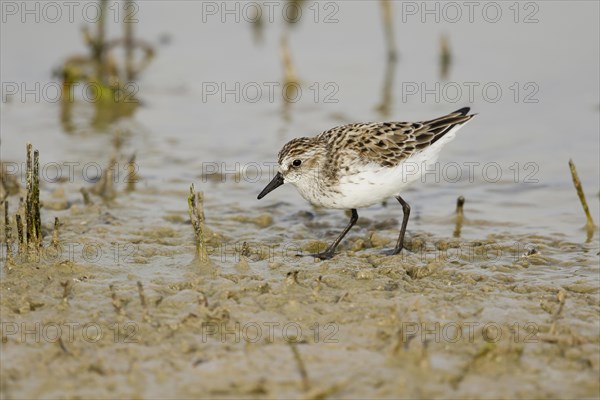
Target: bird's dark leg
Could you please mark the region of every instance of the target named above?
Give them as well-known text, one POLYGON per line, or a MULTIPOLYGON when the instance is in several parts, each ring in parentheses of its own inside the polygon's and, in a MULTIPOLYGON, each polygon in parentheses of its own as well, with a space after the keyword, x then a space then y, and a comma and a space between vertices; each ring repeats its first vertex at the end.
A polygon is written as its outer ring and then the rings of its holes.
POLYGON ((356 209, 351 209, 351 214, 352 212, 351 218, 348 224, 345 228, 337 238, 324 252, 313 254, 308 255, 313 257, 325 260, 326 259, 331 259, 334 255, 335 250, 341 241, 356 222, 358 219, 358 214, 356 209))
POLYGON ((407 225, 409 219, 410 211, 410 205, 406 202, 398 195, 396 198, 402 206, 403 210, 403 219, 401 228, 398 240, 396 246, 391 254, 394 255, 398 254, 403 248, 404 238, 407 225))

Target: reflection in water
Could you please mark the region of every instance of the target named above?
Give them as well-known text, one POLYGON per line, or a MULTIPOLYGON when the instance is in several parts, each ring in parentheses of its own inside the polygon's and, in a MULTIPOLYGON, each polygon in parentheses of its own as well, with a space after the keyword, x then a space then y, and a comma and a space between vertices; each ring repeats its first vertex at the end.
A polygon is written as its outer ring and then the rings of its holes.
POLYGON ((72 115, 73 101, 70 90, 71 85, 66 82, 66 80, 63 80, 63 93, 66 93, 68 95, 63 96, 61 103, 60 112, 60 122, 63 128, 64 132, 69 133, 74 133, 75 129, 75 125, 73 121, 72 115))
POLYGON ((137 168, 136 159, 136 155, 134 152, 130 157, 127 163, 127 171, 126 184, 127 182, 126 192, 131 192, 135 191, 136 183, 138 181, 137 168))
POLYGON ((379 0, 382 8, 383 20, 383 24, 386 41, 388 56, 389 60, 397 58, 397 54, 393 29, 393 15, 392 4, 391 0, 379 0))
POLYGON ((464 207, 465 199, 463 196, 459 196, 457 200, 456 213, 456 220, 455 229, 453 233, 453 236, 457 238, 461 236, 461 231, 464 219, 464 207))
MULTIPOLYGON (((92 34, 88 26, 83 29, 84 40, 89 50, 89 55, 76 55, 68 58, 64 63, 60 76, 63 81, 63 93, 67 93, 62 98, 60 116, 60 120, 65 132, 74 133, 78 131, 78 126, 73 121, 73 106, 79 98, 83 98, 85 103, 94 105, 94 113, 89 123, 94 130, 104 130, 119 118, 132 116, 137 108, 139 102, 135 96, 138 90, 134 81, 140 72, 146 68, 154 56, 154 47, 141 39, 134 39, 133 20, 127 18, 123 19, 124 37, 110 40, 106 40, 106 30, 107 0, 100 0, 100 16, 96 24, 96 33, 92 34), (125 55, 124 67, 120 67, 116 59, 113 55, 113 51, 119 47, 123 47, 125 55), (137 64, 135 58, 135 52, 139 49, 143 53, 143 57, 137 64), (77 88, 79 95, 74 95, 77 88)), ((127 0, 125 4, 125 10, 134 9, 134 0, 127 0)))
MULTIPOLYGON (((134 53, 135 45, 133 27, 133 21, 131 21, 131 18, 125 18, 123 22, 124 22, 124 33, 125 39, 124 45, 125 49, 126 75, 126 80, 129 82, 135 80, 138 70, 136 70, 134 63, 134 53)), ((125 0, 125 9, 135 9, 134 0, 125 0)), ((153 54, 151 47, 149 54, 153 54)))
MULTIPOLYGON (((60 122, 65 133, 74 134, 79 134, 87 131, 89 127, 97 131, 105 131, 113 123, 119 119, 132 116, 140 103, 133 97, 126 101, 119 98, 119 95, 102 100, 99 97, 103 95, 97 92, 93 92, 90 96, 97 100, 93 101, 93 104, 79 104, 72 95, 62 97, 60 112, 60 122), (93 108, 93 115, 88 119, 85 112, 91 107, 93 108), (80 123, 75 122, 80 120, 80 123)), ((66 84, 67 87, 71 86, 71 91, 74 85, 66 84)))
POLYGON ((300 84, 291 57, 286 33, 284 33, 281 38, 280 45, 280 53, 281 61, 283 66, 284 74, 282 96, 283 96, 282 109, 282 117, 288 123, 291 119, 290 110, 291 100, 296 99, 300 92, 300 84))
POLYGON ((115 172, 118 173, 117 155, 115 151, 111 157, 106 167, 102 172, 100 178, 96 184, 90 188, 90 192, 102 198, 105 202, 109 202, 115 199, 117 195, 117 192, 114 184, 115 180, 115 172))
POLYGON ((384 78, 382 89, 382 96, 381 103, 374 108, 384 117, 388 117, 390 114, 390 110, 393 103, 392 92, 396 66, 397 62, 397 55, 393 30, 393 21, 392 4, 390 0, 381 0, 380 3, 382 7, 383 23, 385 37, 387 50, 387 61, 385 65, 384 78))
POLYGON ((440 80, 448 80, 449 70, 451 65, 452 59, 449 45, 449 41, 446 35, 442 35, 440 38, 440 80))
POLYGON ((284 15, 284 19, 289 25, 293 25, 299 22, 302 16, 302 7, 306 0, 288 0, 288 3, 285 7, 284 15))
POLYGON ((261 7, 257 2, 254 7, 250 9, 255 12, 249 16, 251 22, 251 26, 254 40, 256 44, 260 44, 263 42, 264 28, 264 23, 262 17, 263 12, 261 7))
POLYGON ((376 106, 376 110, 384 117, 388 117, 390 114, 390 110, 393 103, 392 93, 397 61, 395 57, 393 58, 388 58, 386 65, 385 63, 384 79, 382 87, 382 99, 380 104, 376 106))

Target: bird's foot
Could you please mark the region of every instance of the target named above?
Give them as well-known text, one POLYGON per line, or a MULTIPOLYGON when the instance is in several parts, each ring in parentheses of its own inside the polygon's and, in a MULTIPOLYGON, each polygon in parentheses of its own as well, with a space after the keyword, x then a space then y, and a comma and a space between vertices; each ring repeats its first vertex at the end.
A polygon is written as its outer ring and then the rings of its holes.
POLYGON ((397 255, 403 250, 402 246, 401 248, 398 248, 390 249, 382 251, 382 254, 390 256, 397 255))
POLYGON ((336 253, 332 252, 328 252, 327 251, 319 253, 299 254, 295 255, 298 257, 313 257, 322 260, 328 260, 334 257, 336 253))

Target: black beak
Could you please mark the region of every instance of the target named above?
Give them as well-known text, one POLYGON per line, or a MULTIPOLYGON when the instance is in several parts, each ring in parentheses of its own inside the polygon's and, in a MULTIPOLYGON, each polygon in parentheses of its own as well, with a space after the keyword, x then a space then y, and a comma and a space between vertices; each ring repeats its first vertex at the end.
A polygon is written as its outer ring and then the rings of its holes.
POLYGON ((284 180, 283 176, 279 171, 270 182, 262 191, 258 196, 259 197, 256 198, 261 199, 265 196, 270 192, 274 190, 278 187, 284 184, 284 180))

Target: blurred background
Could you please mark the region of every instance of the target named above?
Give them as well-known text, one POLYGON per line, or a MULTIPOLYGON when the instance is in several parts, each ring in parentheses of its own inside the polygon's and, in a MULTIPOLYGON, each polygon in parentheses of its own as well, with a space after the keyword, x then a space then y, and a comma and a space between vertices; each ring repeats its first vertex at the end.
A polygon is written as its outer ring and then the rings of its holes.
MULTIPOLYGON (((234 170, 236 162, 273 162, 281 145, 295 136, 311 136, 338 124, 361 121, 428 119, 467 105, 480 115, 442 154, 442 163, 457 162, 462 169, 456 182, 445 183, 440 191, 470 189, 470 201, 485 201, 487 211, 507 220, 518 220, 542 229, 576 231, 570 221, 581 213, 574 201, 566 161, 573 156, 586 188, 597 199, 598 187, 598 5, 593 2, 537 2, 457 4, 406 2, 318 2, 302 1, 277 3, 159 2, 132 3, 108 2, 104 38, 107 43, 124 38, 128 21, 135 41, 135 61, 139 66, 151 54, 144 69, 127 81, 123 42, 109 48, 106 56, 120 71, 124 97, 139 100, 139 105, 126 104, 121 110, 106 111, 106 123, 98 122, 97 100, 81 96, 85 80, 72 90, 80 98, 70 104, 71 121, 65 122, 60 100, 68 96, 57 93, 56 85, 67 61, 93 56, 92 46, 86 44, 82 29, 96 37, 98 6, 49 7, 41 3, 31 4, 29 15, 23 5, 4 1, 2 32, 2 154, 4 159, 15 159, 27 140, 35 142, 49 159, 60 160, 79 153, 84 158, 102 159, 98 151, 106 146, 106 135, 100 134, 122 124, 135 125, 139 134, 131 144, 143 169, 153 167, 147 180, 177 177, 190 181, 204 169, 202 162, 224 162, 234 170), (166 152, 151 161, 144 140, 166 152), (503 171, 496 183, 497 165, 484 169, 488 162, 497 163, 503 171)), ((252 206, 258 184, 247 187, 247 194, 234 200, 252 206)), ((299 197, 286 190, 273 196, 293 202, 299 197)), ((427 205, 427 191, 417 199, 427 205)), ((447 171, 450 178, 456 177, 455 169, 447 171)))

